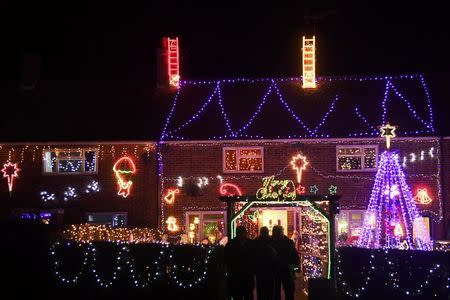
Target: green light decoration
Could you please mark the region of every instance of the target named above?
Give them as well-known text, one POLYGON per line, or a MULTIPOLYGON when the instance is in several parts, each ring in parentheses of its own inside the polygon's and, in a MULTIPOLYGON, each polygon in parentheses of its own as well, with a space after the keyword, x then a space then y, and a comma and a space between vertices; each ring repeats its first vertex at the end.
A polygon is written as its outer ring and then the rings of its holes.
POLYGON ((329 194, 333 195, 337 194, 337 187, 338 186, 332 185, 328 188, 329 194))
MULTIPOLYGON (((330 235, 331 237, 330 226, 330 222, 328 218, 317 208, 308 200, 296 200, 287 202, 290 204, 296 204, 296 206, 302 206, 309 207, 322 216, 327 223, 327 255, 328 259, 327 272, 327 279, 331 279, 331 258, 332 260, 331 251, 331 242, 330 235)), ((236 220, 242 216, 245 212, 255 204, 279 204, 281 201, 253 201, 251 202, 247 202, 237 214, 232 218, 230 224, 231 228, 231 232, 230 236, 232 240, 236 235, 236 220)))
POLYGON ((248 217, 251 221, 256 223, 259 216, 259 211, 257 210, 256 209, 253 213, 253 214, 248 215, 248 217))

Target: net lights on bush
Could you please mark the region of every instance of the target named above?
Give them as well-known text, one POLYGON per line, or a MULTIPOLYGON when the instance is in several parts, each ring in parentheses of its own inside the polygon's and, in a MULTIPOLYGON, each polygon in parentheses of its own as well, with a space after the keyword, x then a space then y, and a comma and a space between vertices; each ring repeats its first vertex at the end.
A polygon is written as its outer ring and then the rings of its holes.
POLYGON ((14 164, 9 161, 3 165, 3 169, 1 169, 4 178, 7 178, 8 188, 10 195, 11 195, 13 189, 14 179, 18 177, 18 174, 20 170, 17 165, 17 163, 14 163, 14 164))
POLYGON ((136 169, 135 165, 133 161, 130 157, 125 156, 117 160, 113 167, 113 169, 117 181, 118 189, 117 195, 124 197, 122 198, 126 198, 129 196, 131 187, 133 183, 131 179, 131 175, 136 173, 136 169))

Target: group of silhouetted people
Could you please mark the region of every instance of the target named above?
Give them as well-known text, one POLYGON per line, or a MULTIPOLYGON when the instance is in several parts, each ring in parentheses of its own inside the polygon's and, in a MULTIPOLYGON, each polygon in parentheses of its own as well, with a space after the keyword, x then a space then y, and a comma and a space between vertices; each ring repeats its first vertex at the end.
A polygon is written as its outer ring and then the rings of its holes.
POLYGON ((225 261, 227 268, 227 273, 228 295, 234 300, 249 299, 253 299, 253 293, 255 278, 256 280, 257 300, 278 300, 281 296, 281 285, 284 291, 286 300, 293 300, 295 288, 295 271, 299 265, 299 257, 293 241, 284 234, 284 230, 282 226, 277 225, 272 228, 272 236, 269 235, 269 229, 265 227, 260 228, 260 235, 256 238, 252 240, 248 238, 246 228, 242 226, 236 227, 236 237, 227 243, 225 250, 225 261))

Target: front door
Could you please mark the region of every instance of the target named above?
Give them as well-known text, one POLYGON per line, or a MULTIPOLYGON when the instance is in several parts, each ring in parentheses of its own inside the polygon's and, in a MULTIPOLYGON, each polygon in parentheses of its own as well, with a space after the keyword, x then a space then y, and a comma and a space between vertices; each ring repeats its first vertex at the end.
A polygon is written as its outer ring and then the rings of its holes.
POLYGON ((266 209, 262 211, 262 224, 259 226, 265 226, 269 228, 269 234, 272 234, 272 230, 273 226, 278 225, 279 225, 283 226, 285 234, 286 232, 287 234, 287 210, 282 210, 266 209))

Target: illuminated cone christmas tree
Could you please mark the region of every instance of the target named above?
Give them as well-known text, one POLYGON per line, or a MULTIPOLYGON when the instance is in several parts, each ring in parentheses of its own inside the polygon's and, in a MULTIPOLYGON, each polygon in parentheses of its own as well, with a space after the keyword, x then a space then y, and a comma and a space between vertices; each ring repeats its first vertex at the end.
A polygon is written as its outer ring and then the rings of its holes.
MULTIPOLYGON (((431 244, 426 235, 425 226, 416 207, 411 190, 407 184, 405 175, 399 162, 399 157, 398 153, 389 150, 390 143, 387 143, 388 149, 382 153, 380 158, 377 172, 368 207, 365 216, 362 231, 358 243, 358 247, 373 248, 388 248, 430 250, 431 244)), ((382 135, 388 141, 395 136, 395 127, 388 125, 381 127, 382 135)))

